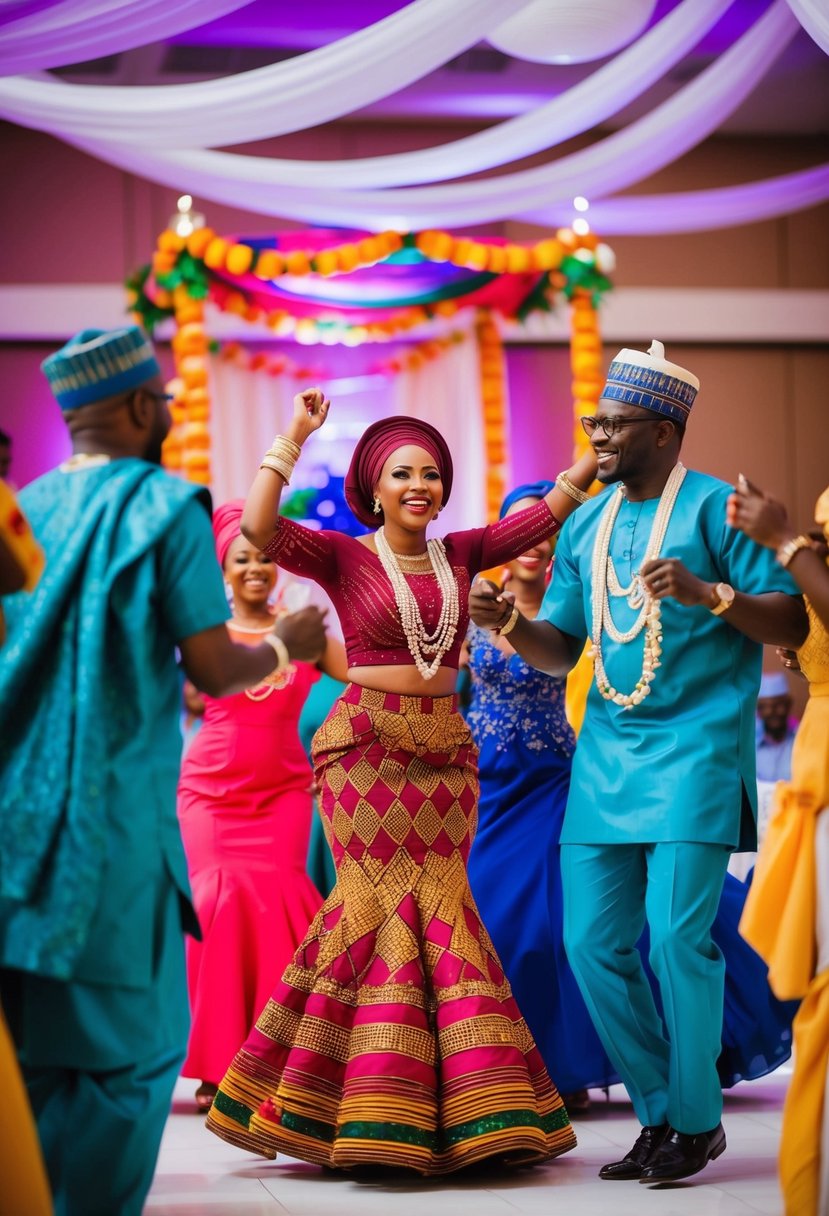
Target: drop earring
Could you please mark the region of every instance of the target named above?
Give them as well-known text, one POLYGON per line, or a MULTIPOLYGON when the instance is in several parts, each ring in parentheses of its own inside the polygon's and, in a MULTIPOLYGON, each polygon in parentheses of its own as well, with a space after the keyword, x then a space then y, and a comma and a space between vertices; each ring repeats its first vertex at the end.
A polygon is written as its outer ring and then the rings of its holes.
POLYGON ((381 502, 379 496, 375 496, 373 502, 373 513, 376 515, 380 514, 382 509, 381 506, 381 502))

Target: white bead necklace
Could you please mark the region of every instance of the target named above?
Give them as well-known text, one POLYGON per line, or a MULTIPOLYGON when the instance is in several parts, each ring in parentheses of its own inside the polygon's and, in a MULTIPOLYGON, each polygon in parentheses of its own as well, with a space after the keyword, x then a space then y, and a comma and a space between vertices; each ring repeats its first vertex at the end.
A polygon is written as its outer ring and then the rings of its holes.
POLYGON ((378 557, 391 584, 409 650, 422 677, 427 680, 433 678, 454 641, 460 617, 459 593, 457 581, 447 558, 443 541, 436 538, 426 542, 430 570, 435 574, 442 599, 440 615, 435 631, 430 634, 425 629, 417 600, 411 590, 399 563, 399 556, 391 549, 381 525, 375 535, 375 539, 378 557))
MULTIPOLYGON (((642 702, 649 693, 662 650, 661 601, 650 594, 638 572, 626 588, 620 584, 609 551, 612 532, 625 492, 621 483, 602 514, 594 545, 592 568, 592 652, 595 681, 602 697, 629 710, 642 702), (621 645, 636 639, 644 628, 645 632, 642 671, 633 691, 628 694, 621 693, 611 685, 604 666, 601 645, 602 631, 621 645), (639 614, 628 631, 620 631, 613 622, 609 599, 611 595, 617 597, 625 596, 633 609, 640 608, 639 614)), ((676 463, 667 480, 662 492, 646 548, 645 562, 659 556, 679 491, 687 471, 680 461, 676 463)))

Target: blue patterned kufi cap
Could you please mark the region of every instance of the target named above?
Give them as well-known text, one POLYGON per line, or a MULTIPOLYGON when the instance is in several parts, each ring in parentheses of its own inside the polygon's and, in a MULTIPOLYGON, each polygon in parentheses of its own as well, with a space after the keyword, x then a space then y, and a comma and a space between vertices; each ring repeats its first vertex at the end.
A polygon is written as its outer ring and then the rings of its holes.
POLYGON ((75 336, 48 358, 40 365, 62 410, 69 410, 129 391, 161 374, 152 345, 141 329, 135 326, 113 330, 86 329, 75 336))
POLYGON ((678 365, 664 360, 664 344, 654 339, 647 353, 624 348, 612 361, 602 394, 604 398, 652 410, 684 425, 687 419, 699 388, 699 381, 693 374, 678 365))

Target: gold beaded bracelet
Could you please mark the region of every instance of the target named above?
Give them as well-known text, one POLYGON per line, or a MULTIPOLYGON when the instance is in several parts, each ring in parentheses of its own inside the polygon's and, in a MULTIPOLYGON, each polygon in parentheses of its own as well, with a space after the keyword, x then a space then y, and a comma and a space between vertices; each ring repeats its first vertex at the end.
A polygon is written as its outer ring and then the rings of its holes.
POLYGON ((516 625, 520 615, 517 606, 513 605, 512 611, 510 616, 504 625, 498 628, 497 632, 499 636, 504 637, 512 631, 516 625))
POLYGON ((263 641, 269 645, 275 652, 277 656, 277 665, 273 670, 272 674, 279 674, 286 670, 290 665, 290 657, 288 649, 285 643, 276 633, 271 632, 264 635, 263 641))
POLYGON ((798 552, 802 549, 811 547, 811 539, 807 536, 802 534, 791 539, 780 546, 776 552, 776 560, 783 568, 787 568, 795 555, 798 552))
POLYGON ((560 472, 555 479, 555 485, 565 494, 581 505, 589 501, 590 495, 582 490, 573 483, 566 472, 560 472))

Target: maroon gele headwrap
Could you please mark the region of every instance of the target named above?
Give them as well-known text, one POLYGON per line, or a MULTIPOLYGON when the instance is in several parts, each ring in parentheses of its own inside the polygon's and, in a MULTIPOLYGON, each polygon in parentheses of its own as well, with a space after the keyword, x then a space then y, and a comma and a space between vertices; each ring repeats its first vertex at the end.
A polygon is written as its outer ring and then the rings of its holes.
POLYGON ((373 512, 373 496, 375 487, 385 463, 395 450, 407 445, 416 445, 428 451, 434 459, 443 483, 443 505, 449 500, 453 477, 453 464, 447 444, 436 428, 427 422, 416 418, 400 415, 379 420, 369 426, 356 445, 345 480, 344 493, 347 502, 355 517, 369 528, 378 527, 383 518, 373 512))
POLYGON ((225 503, 216 508, 213 514, 212 523, 218 561, 222 567, 229 547, 240 533, 240 523, 245 503, 244 499, 236 499, 225 503))

